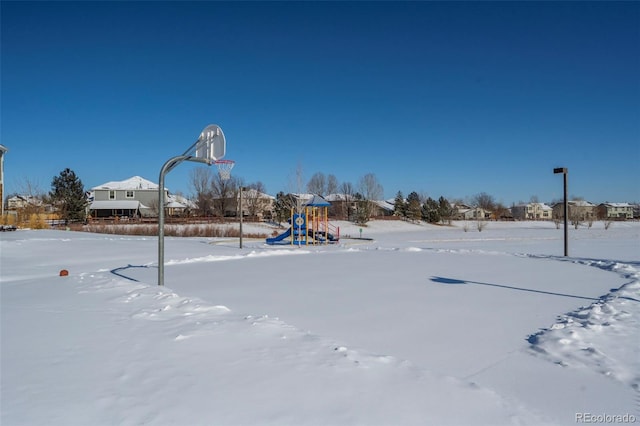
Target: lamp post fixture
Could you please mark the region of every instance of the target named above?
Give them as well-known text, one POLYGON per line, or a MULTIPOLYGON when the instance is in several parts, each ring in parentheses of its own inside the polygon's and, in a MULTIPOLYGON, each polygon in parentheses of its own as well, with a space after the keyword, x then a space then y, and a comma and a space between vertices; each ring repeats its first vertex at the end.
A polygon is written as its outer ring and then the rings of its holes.
POLYGON ((567 182, 568 176, 568 168, 554 168, 554 174, 563 174, 564 188, 564 200, 563 204, 564 216, 564 255, 565 257, 569 256, 568 251, 568 190, 568 186, 567 182))

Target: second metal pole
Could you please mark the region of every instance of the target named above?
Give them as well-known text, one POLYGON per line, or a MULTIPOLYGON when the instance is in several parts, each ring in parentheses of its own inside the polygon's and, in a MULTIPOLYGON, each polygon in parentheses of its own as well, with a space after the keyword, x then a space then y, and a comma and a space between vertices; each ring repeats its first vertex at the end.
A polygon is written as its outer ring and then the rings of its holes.
POLYGON ((565 171, 563 174, 564 184, 564 256, 567 257, 569 256, 568 251, 568 172, 565 171))
POLYGON ((240 232, 239 241, 239 248, 242 249, 243 247, 243 211, 242 206, 243 208, 243 188, 244 187, 240 186, 239 209, 240 218, 239 223, 239 234, 240 232))

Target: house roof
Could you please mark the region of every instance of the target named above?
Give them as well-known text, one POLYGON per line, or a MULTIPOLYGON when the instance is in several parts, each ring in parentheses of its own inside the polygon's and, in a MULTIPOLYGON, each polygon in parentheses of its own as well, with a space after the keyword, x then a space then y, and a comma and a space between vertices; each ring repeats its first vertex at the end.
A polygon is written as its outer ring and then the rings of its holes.
POLYGON ((122 181, 114 181, 105 183, 95 187, 91 190, 157 190, 159 186, 155 183, 145 179, 139 176, 134 176, 130 178, 122 181))
POLYGON ((171 208, 186 208, 186 206, 176 201, 170 201, 166 206, 166 207, 171 208))
POLYGON ((325 197, 326 200, 331 201, 343 201, 347 199, 347 197, 345 194, 341 194, 333 193, 335 194, 330 194, 325 197))
POLYGON ((377 206, 385 210, 389 211, 393 211, 394 209, 394 205, 384 200, 379 200, 377 201, 373 201, 377 206))
POLYGON ((270 199, 275 200, 275 197, 272 196, 268 194, 258 191, 257 190, 252 188, 249 188, 243 191, 243 192, 247 198, 253 198, 270 199))
POLYGON ((309 206, 322 207, 330 206, 330 203, 327 201, 322 197, 318 195, 314 194, 310 200, 305 203, 305 206, 309 206))
POLYGON ((167 198, 168 203, 170 204, 173 202, 179 203, 183 207, 195 208, 197 206, 196 205, 193 201, 186 198, 180 195, 176 194, 169 194, 167 198))
POLYGON ((534 202, 536 203, 524 203, 518 204, 512 207, 521 207, 523 208, 531 206, 539 206, 540 209, 545 210, 552 210, 552 207, 551 207, 544 203, 534 202))
POLYGON ((146 209, 150 208, 145 206, 138 201, 132 200, 104 200, 102 201, 94 201, 90 204, 89 209, 92 210, 128 210, 146 209))
POLYGON ((28 195, 19 195, 19 194, 14 196, 7 199, 8 202, 16 202, 20 201, 34 205, 39 205, 43 204, 43 200, 36 196, 28 195))
POLYGON ((613 207, 632 207, 632 205, 628 203, 602 203, 602 205, 613 207))

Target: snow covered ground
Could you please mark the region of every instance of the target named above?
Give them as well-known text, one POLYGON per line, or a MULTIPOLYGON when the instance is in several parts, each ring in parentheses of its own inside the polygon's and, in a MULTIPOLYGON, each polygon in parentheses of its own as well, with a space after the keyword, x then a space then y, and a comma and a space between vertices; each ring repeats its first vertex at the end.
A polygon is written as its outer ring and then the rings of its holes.
MULTIPOLYGON (((336 245, 299 247, 266 245, 263 240, 245 240, 241 250, 236 239, 166 238, 165 287, 157 287, 157 239, 58 231, 21 231, 0 233, 1 381, 1 425, 507 425, 570 425, 590 420, 640 421, 640 223, 616 223, 606 231, 601 224, 570 231, 570 258, 563 257, 563 231, 546 222, 491 223, 480 233, 471 225, 466 233, 460 223, 445 227, 394 222, 371 222, 361 233, 370 240, 344 238, 336 245), (69 277, 59 277, 60 269, 69 269, 69 277)), ((360 236, 360 227, 342 222, 341 235, 360 236)), ((245 225, 247 232, 265 232, 265 228, 245 225)))

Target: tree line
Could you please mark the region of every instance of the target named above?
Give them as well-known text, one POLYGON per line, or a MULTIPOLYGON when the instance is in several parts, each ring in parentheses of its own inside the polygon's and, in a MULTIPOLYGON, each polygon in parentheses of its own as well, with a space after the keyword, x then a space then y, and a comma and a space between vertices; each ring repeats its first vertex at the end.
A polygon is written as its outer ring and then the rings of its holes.
MULTIPOLYGON (((66 168, 51 180, 51 190, 47 193, 42 193, 36 185, 27 180, 23 186, 22 193, 9 195, 6 200, 17 195, 26 197, 25 204, 17 213, 17 223, 28 223, 30 227, 35 229, 47 227, 43 216, 46 212, 46 206, 51 206, 59 219, 65 224, 72 222, 82 221, 86 220, 86 208, 88 203, 83 183, 72 169, 66 168)), ((0 219, 4 221, 9 219, 5 217, 0 219)))
MULTIPOLYGON (((366 223, 373 215, 377 207, 375 203, 383 198, 383 187, 373 173, 364 174, 356 184, 347 181, 340 183, 335 175, 318 172, 313 174, 305 185, 300 165, 298 166, 288 192, 281 191, 276 194, 273 211, 275 215, 274 219, 281 222, 288 218, 292 209, 301 212, 303 200, 293 195, 306 192, 323 196, 338 194, 339 199, 332 200, 332 216, 360 223, 366 223)), ((267 208, 269 201, 265 199, 266 187, 261 181, 246 184, 241 177, 233 176, 227 180, 223 179, 210 168, 200 167, 191 170, 189 178, 192 197, 195 207, 193 213, 200 216, 223 216, 227 214, 236 215, 239 191, 243 189, 243 205, 245 215, 255 217, 267 208)), ((86 220, 87 202, 85 190, 81 180, 71 169, 67 168, 52 179, 50 192, 45 195, 38 194, 43 201, 53 206, 61 219, 66 222, 86 220)), ((416 221, 422 220, 431 223, 449 223, 454 217, 456 212, 450 203, 443 195, 436 200, 413 191, 405 198, 399 190, 394 200, 393 214, 404 219, 416 221)), ((483 192, 471 198, 470 204, 488 211, 495 217, 502 217, 509 209, 497 201, 489 194, 483 192)), ((462 204, 462 200, 451 200, 457 204, 462 204)), ((29 192, 34 192, 29 183, 29 192)))

